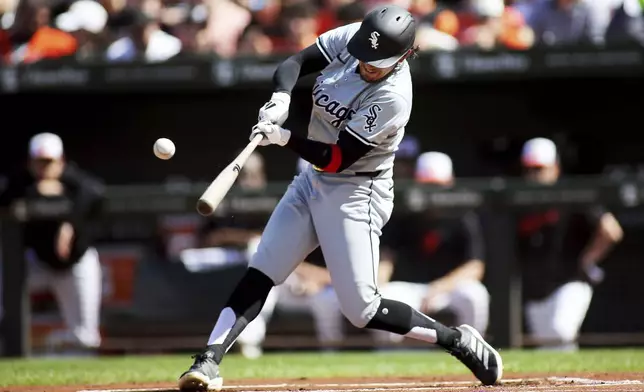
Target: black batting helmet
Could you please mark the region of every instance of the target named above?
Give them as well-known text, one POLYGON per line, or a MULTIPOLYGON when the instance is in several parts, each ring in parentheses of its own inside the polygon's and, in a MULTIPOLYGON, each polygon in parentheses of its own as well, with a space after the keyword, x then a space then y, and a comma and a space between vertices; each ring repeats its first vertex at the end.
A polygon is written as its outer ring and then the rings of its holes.
POLYGON ((397 63, 413 46, 416 33, 416 24, 414 18, 406 9, 393 5, 385 5, 376 8, 367 14, 363 20, 359 29, 349 42, 347 48, 352 56, 370 65, 380 68, 387 68, 397 63))

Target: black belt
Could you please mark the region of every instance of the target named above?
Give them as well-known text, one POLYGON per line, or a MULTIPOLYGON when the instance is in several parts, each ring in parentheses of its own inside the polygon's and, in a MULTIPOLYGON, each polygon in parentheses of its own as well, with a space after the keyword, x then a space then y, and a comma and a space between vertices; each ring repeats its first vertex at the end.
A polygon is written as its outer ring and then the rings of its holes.
MULTIPOLYGON (((377 171, 376 171, 354 172, 354 173, 350 175, 356 176, 365 177, 378 177, 381 173, 382 175, 383 170, 379 170, 377 171)), ((324 171, 319 169, 314 166, 312 166, 314 170, 321 173, 325 173, 324 171)), ((340 174, 344 174, 342 173, 337 173, 340 174)))
POLYGON ((380 170, 379 171, 361 172, 355 172, 354 174, 355 176, 372 177, 378 177, 384 171, 380 170))

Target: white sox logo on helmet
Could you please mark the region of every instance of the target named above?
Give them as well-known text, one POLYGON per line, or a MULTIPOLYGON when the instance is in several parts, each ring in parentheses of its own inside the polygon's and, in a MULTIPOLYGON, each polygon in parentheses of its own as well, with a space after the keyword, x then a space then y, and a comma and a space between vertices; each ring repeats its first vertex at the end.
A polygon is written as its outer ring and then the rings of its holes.
POLYGON ((366 119, 364 129, 369 133, 373 132, 373 130, 377 125, 376 121, 378 117, 378 112, 382 112, 382 108, 379 105, 375 104, 369 108, 369 114, 365 114, 363 115, 366 119))
POLYGON ((371 42, 371 46, 373 49, 377 49, 379 44, 378 39, 378 37, 381 35, 377 32, 375 31, 373 32, 372 32, 370 37, 369 40, 371 42))

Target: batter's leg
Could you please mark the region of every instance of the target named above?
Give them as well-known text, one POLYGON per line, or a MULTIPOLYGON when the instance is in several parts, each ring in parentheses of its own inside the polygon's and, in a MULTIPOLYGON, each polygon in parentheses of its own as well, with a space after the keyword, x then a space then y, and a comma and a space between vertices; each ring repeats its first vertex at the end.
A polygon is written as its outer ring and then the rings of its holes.
POLYGON ((293 182, 273 212, 262 235, 257 251, 253 256, 246 274, 242 278, 234 290, 220 314, 203 353, 197 356, 192 367, 180 377, 179 386, 182 391, 200 390, 204 387, 219 390, 223 381, 219 375, 219 366, 225 354, 235 342, 241 333, 251 321, 255 319, 263 307, 271 289, 285 280, 302 260, 318 246, 316 234, 312 224, 308 203, 311 192, 311 185, 306 173, 302 173, 293 182))
MULTIPOLYGON (((261 357, 263 352, 262 347, 266 334, 267 326, 274 312, 276 304, 280 295, 280 287, 276 287, 271 290, 259 315, 252 321, 248 325, 239 336, 237 341, 241 348, 241 352, 243 356, 249 359, 255 359, 261 357)), ((247 259, 251 260, 254 255, 257 251, 261 238, 259 235, 251 238, 246 248, 247 259)))
POLYGON ((76 344, 86 348, 96 348, 100 346, 101 340, 99 331, 100 309, 102 294, 102 272, 98 252, 93 248, 89 248, 81 258, 79 262, 69 271, 62 274, 52 274, 52 287, 66 324, 76 344))
MULTIPOLYGON (((423 299, 427 292, 428 287, 427 284, 398 281, 394 281, 386 284, 381 288, 381 297, 409 304, 413 309, 419 310, 422 304, 423 299)), ((377 341, 381 343, 386 343, 390 342, 399 343, 404 339, 404 336, 384 331, 374 330, 374 336, 377 341)))
POLYGON ((319 195, 317 199, 311 202, 313 220, 323 254, 329 270, 342 312, 355 327, 383 330, 438 344, 442 346, 451 346, 460 333, 456 330, 442 325, 414 310, 408 305, 401 302, 382 299, 377 287, 379 258, 379 239, 382 227, 388 221, 393 209, 392 181, 386 179, 374 180, 363 177, 344 179, 317 174, 315 179, 319 195))
POLYGON ((257 359, 263 355, 262 345, 265 339, 268 324, 274 312, 279 293, 279 287, 274 287, 270 292, 260 313, 254 320, 249 323, 239 336, 237 343, 238 342, 241 348, 242 355, 248 359, 257 359))
POLYGON ((350 180, 318 175, 316 186, 321 196, 310 204, 316 231, 343 313, 355 326, 395 333, 439 345, 466 365, 483 384, 493 385, 502 377, 502 362, 500 356, 472 326, 464 325, 457 328, 450 328, 430 318, 402 302, 381 298, 377 285, 377 275, 379 260, 379 236, 393 209, 392 181, 384 179, 373 180, 356 177, 350 180))

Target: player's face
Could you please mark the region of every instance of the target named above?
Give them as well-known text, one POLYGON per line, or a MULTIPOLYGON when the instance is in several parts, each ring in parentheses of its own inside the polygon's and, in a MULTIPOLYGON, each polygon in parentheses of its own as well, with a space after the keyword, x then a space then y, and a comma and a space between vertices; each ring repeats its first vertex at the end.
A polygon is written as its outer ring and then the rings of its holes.
POLYGON ((59 159, 56 160, 52 159, 46 159, 38 158, 30 160, 30 169, 34 177, 40 180, 45 179, 58 179, 62 174, 64 166, 63 160, 59 159))
POLYGON ((394 69, 395 65, 387 68, 378 68, 362 62, 359 62, 359 71, 362 79, 368 82, 373 82, 377 81, 381 79, 387 75, 394 69))
POLYGON ((524 177, 529 181, 544 185, 552 184, 556 182, 559 176, 559 171, 558 166, 554 165, 549 166, 527 167, 523 167, 524 173, 524 177))

